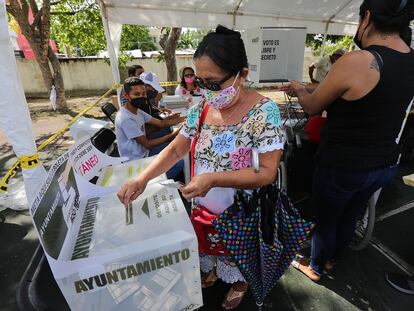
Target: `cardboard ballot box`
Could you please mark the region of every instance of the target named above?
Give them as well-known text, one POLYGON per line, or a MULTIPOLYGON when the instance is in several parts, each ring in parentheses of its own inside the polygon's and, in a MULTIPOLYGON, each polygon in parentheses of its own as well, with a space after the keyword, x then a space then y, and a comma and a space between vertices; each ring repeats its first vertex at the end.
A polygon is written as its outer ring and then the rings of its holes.
POLYGON ((170 310, 194 310, 202 305, 198 251, 196 237, 182 202, 176 189, 152 182, 144 193, 126 209, 117 198, 115 188, 90 185, 73 169, 69 151, 60 157, 51 167, 46 181, 40 190, 30 209, 40 242, 44 250, 55 279, 67 302, 72 310, 137 310, 147 311, 170 310))

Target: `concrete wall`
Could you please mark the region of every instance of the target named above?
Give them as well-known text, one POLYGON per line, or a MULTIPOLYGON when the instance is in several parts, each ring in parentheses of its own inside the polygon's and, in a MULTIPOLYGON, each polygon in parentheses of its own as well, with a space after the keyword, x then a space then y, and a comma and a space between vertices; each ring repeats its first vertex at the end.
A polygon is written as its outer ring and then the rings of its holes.
MULTIPOLYGON (((61 67, 66 90, 68 94, 78 95, 85 94, 97 94, 102 93, 109 89, 113 84, 113 80, 110 66, 102 59, 63 59, 61 62, 61 67)), ((17 59, 17 63, 26 96, 45 96, 47 93, 38 64, 35 60, 17 59)), ((165 62, 157 63, 155 59, 135 59, 127 64, 128 67, 134 64, 139 64, 144 67, 146 71, 151 71, 157 74, 161 81, 166 81, 167 77, 165 62)), ((184 66, 189 66, 194 67, 193 61, 191 56, 187 57, 177 57, 177 65, 178 69, 184 66)), ((127 77, 127 69, 120 73, 122 78, 127 77)))
MULTIPOLYGON (((110 66, 102 59, 61 59, 61 66, 66 90, 68 95, 99 94, 103 93, 110 88, 113 83, 112 75, 110 66)), ((17 59, 18 67, 23 84, 24 89, 27 96, 45 96, 47 92, 36 60, 17 59)), ((159 63, 154 59, 135 59, 126 65, 140 64, 147 71, 151 71, 157 74, 161 81, 166 81, 166 66, 164 62, 159 63)), ((305 56, 303 77, 305 81, 309 81, 308 72, 308 66, 316 59, 310 51, 306 51, 305 56)), ((178 69, 187 66, 194 67, 192 56, 186 57, 177 57, 177 65, 178 69)), ((121 78, 126 78, 127 69, 121 72, 121 78)))

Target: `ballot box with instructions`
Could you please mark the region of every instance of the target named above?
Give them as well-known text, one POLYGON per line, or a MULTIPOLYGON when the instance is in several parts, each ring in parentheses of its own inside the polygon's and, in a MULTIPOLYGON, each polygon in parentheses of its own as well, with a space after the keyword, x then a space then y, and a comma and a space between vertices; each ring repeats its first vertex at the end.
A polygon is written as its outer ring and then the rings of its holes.
MULTIPOLYGON (((202 302, 197 241, 192 227, 176 188, 156 181, 150 183, 144 193, 126 208, 120 203, 114 190, 115 186, 105 187, 85 183, 83 179, 73 168, 68 151, 52 165, 45 183, 40 190, 30 210, 37 231, 55 279, 67 302, 72 310, 127 310, 160 311, 193 310, 201 306, 202 302)), ((117 185, 118 181, 111 180, 110 185, 117 185)))

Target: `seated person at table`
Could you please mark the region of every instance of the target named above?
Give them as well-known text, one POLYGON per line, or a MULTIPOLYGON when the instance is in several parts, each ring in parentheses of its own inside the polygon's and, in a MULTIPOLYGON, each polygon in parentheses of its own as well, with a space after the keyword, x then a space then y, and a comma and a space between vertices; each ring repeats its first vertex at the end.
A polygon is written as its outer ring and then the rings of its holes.
POLYGON ((181 81, 179 87, 178 85, 175 91, 175 95, 180 95, 184 98, 195 95, 197 96, 201 96, 200 88, 195 84, 195 73, 192 67, 183 67, 180 71, 180 75, 181 81))
POLYGON ((128 77, 138 77, 145 71, 143 67, 140 65, 132 65, 128 70, 128 77))
MULTIPOLYGON (((140 65, 132 65, 128 70, 128 77, 139 77, 141 73, 145 72, 144 71, 144 68, 140 65)), ((123 107, 126 103, 126 99, 124 95, 124 91, 122 89, 120 96, 121 107, 122 105, 123 107)))
MULTIPOLYGON (((116 116, 115 123, 115 129, 120 155, 123 157, 127 157, 131 160, 138 159, 158 154, 161 150, 167 146, 169 142, 173 140, 180 130, 177 129, 172 133, 153 139, 146 138, 145 124, 150 124, 162 128, 178 124, 185 119, 177 116, 173 119, 163 120, 157 120, 138 108, 141 104, 147 100, 147 94, 144 82, 134 76, 126 80, 124 84, 124 91, 127 102, 119 111, 116 116)), ((167 172, 168 178, 174 178, 179 174, 183 167, 183 162, 181 161, 167 172)))
POLYGON ((151 72, 143 72, 140 76, 140 78, 145 84, 147 92, 147 96, 148 100, 153 108, 154 109, 158 109, 162 111, 165 109, 159 108, 159 101, 160 101, 162 97, 162 93, 164 93, 165 89, 161 87, 158 76, 155 73, 151 72))
MULTIPOLYGON (((162 120, 167 119, 165 120, 177 118, 177 114, 172 113, 172 111, 168 109, 158 107, 158 104, 161 97, 161 93, 165 92, 164 88, 161 87, 159 80, 155 73, 149 72, 144 72, 140 75, 140 79, 144 82, 146 88, 147 94, 147 101, 142 103, 138 108, 143 111, 150 115, 154 118, 162 120)), ((165 135, 171 132, 169 127, 160 129, 150 124, 146 124, 146 131, 148 135, 148 138, 157 138, 165 135)))

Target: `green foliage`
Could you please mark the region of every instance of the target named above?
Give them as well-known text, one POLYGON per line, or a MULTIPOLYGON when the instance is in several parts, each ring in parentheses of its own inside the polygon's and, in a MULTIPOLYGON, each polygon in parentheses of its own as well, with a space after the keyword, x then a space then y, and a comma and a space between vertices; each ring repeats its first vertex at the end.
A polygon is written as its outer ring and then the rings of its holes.
POLYGON ((210 30, 188 30, 185 32, 181 33, 177 48, 182 49, 188 49, 186 48, 192 49, 196 49, 203 38, 206 34, 210 32, 210 30))
MULTIPOLYGON (((51 36, 58 44, 60 51, 63 52, 63 47, 67 46, 74 55, 83 56, 88 56, 95 55, 102 50, 106 50, 106 41, 101 18, 101 14, 99 6, 95 0, 67 0, 57 2, 52 8, 51 36)), ((120 47, 121 51, 125 50, 140 49, 143 51, 155 50, 156 47, 150 35, 147 27, 135 25, 124 25, 122 34, 120 47)), ((122 61, 120 59, 120 66, 122 61)))
POLYGON ((57 41, 60 51, 63 52, 63 47, 66 45, 72 54, 80 56, 96 55, 98 51, 106 49, 106 42, 99 7, 97 3, 93 0, 71 0, 69 1, 61 1, 52 7, 51 24, 51 38, 57 41))
MULTIPOLYGON (((127 63, 133 59, 133 58, 130 54, 123 51, 120 51, 120 53, 118 56, 118 68, 121 70, 123 70, 127 68, 127 63)), ((110 65, 110 59, 106 57, 104 58, 104 62, 110 65)))
POLYGON ((162 62, 166 62, 166 56, 164 52, 164 51, 161 50, 157 52, 159 52, 159 53, 156 58, 156 62, 160 63, 162 62))
POLYGON ((328 55, 332 54, 335 50, 340 48, 346 51, 350 50, 353 45, 353 36, 346 36, 328 35, 324 45, 322 47, 323 39, 323 34, 318 34, 314 35, 309 33, 306 38, 306 45, 312 49, 314 55, 322 55, 320 54, 328 55))
POLYGON ((149 32, 148 28, 144 26, 134 25, 123 25, 123 29, 121 39, 121 47, 120 45, 121 50, 129 50, 140 49, 143 51, 153 51, 157 49, 157 48, 149 32))

